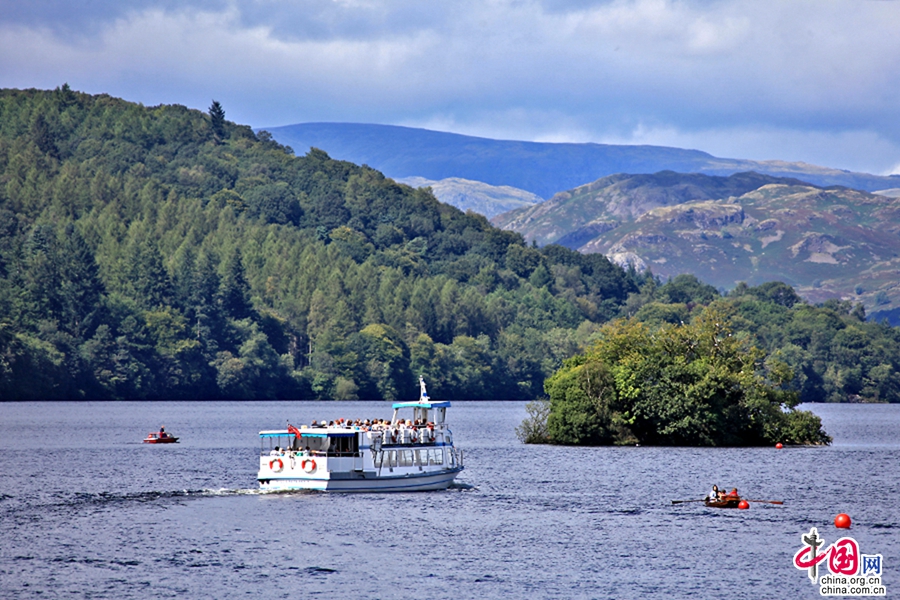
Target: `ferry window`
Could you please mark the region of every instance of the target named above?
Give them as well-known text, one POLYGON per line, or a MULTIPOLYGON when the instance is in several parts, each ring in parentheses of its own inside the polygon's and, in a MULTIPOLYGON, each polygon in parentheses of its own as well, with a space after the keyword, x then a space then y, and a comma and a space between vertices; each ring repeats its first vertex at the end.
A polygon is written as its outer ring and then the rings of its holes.
POLYGON ((420 449, 415 451, 416 455, 416 461, 415 461, 417 465, 428 465, 428 451, 424 449, 420 449))
POLYGON ((388 452, 388 465, 389 467, 393 467, 397 466, 397 452, 396 450, 392 450, 388 452))
POLYGON ((413 466, 413 452, 410 450, 401 450, 400 453, 400 466, 413 466))
POLYGON ((304 450, 308 447, 310 451, 314 454, 324 453, 328 448, 328 438, 322 437, 303 436, 302 438, 300 450, 304 450))
POLYGON ((358 440, 356 436, 341 436, 328 438, 330 442, 328 449, 328 456, 354 456, 358 455, 358 440))
POLYGON ((443 449, 430 449, 429 452, 429 464, 434 465, 443 465, 443 449))

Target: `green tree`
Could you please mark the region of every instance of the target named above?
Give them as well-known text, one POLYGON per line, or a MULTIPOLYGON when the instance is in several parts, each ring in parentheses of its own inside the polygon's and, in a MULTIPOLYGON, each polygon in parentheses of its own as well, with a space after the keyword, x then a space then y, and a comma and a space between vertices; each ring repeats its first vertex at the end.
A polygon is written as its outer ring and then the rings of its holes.
POLYGON ((215 136, 220 140, 226 138, 225 119, 225 112, 221 105, 218 101, 214 100, 209 108, 210 125, 215 136))
POLYGON ((547 421, 550 413, 550 405, 548 401, 539 399, 526 404, 526 411, 529 415, 515 430, 518 439, 524 443, 534 444, 547 443, 551 440, 547 425, 547 421))
POLYGON ((370 324, 360 331, 361 349, 358 355, 364 370, 364 379, 372 383, 370 388, 363 387, 360 391, 368 398, 380 398, 392 401, 413 397, 415 393, 413 385, 414 378, 409 368, 410 357, 409 350, 399 333, 388 326, 381 324, 370 324))
POLYGON ((223 271, 218 296, 220 305, 224 313, 234 319, 244 319, 250 317, 253 310, 250 299, 250 288, 246 278, 243 263, 242 254, 239 248, 235 247, 228 256, 222 267, 223 271))

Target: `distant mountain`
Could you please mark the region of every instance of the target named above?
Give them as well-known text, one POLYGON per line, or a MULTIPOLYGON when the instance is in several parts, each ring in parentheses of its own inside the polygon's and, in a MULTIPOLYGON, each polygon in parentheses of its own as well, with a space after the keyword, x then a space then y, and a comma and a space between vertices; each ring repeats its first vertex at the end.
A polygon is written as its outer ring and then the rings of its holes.
POLYGON ((823 188, 796 180, 744 172, 727 177, 662 172, 652 175, 614 175, 557 195, 541 205, 500 215, 491 220, 494 225, 518 232, 542 245, 556 243, 586 253, 602 253, 620 264, 633 264, 639 271, 648 268, 665 279, 683 273, 691 273, 716 286, 730 289, 741 280, 753 285, 778 279, 795 287, 807 300, 818 301, 839 297, 863 303, 869 312, 889 311, 900 305, 900 199, 837 187, 823 188))
POLYGON ((312 147, 322 149, 335 158, 373 167, 391 178, 421 177, 432 180, 459 178, 482 182, 495 186, 510 186, 531 192, 545 199, 562 190, 569 190, 615 173, 655 173, 663 170, 714 175, 728 175, 739 172, 754 171, 771 175, 793 177, 821 186, 839 185, 867 191, 883 190, 900 187, 900 176, 885 177, 822 167, 796 162, 764 161, 718 158, 702 151, 644 145, 612 145, 588 143, 547 143, 495 140, 400 126, 341 123, 304 123, 294 125, 266 128, 278 142, 292 147, 298 155, 303 155, 312 147))
POLYGON ((544 201, 541 197, 527 191, 507 186, 492 186, 486 183, 458 178, 448 178, 437 181, 430 180, 420 177, 408 177, 397 179, 397 181, 415 188, 430 187, 435 197, 440 201, 451 205, 463 211, 471 210, 489 218, 514 209, 533 206, 544 201))

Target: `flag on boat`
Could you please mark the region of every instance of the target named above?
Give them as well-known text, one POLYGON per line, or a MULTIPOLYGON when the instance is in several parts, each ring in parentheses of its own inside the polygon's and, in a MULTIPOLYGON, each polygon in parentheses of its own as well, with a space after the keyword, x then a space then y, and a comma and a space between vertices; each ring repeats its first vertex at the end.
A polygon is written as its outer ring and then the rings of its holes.
POLYGON ((287 431, 297 437, 300 437, 301 435, 300 431, 294 426, 290 424, 288 424, 288 426, 287 431))
POLYGON ((426 402, 429 400, 426 389, 424 378, 420 375, 420 402, 426 402))

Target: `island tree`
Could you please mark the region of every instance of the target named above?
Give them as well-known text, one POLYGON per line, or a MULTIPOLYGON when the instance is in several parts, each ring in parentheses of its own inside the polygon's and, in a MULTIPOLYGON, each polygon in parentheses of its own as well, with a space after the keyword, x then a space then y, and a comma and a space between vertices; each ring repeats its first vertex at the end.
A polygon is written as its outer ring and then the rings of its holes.
MULTIPOLYGON (((614 321, 604 326, 597 341, 584 353, 570 359, 544 383, 549 400, 549 412, 546 417, 546 441, 559 444, 586 445, 627 444, 703 446, 767 445, 779 442, 801 444, 829 444, 830 438, 823 432, 819 418, 808 412, 795 409, 799 395, 787 387, 792 373, 784 363, 769 357, 753 345, 751 336, 735 334, 725 305, 713 305, 702 311, 690 324, 664 324, 652 327, 634 318, 614 321)), ((520 433, 541 431, 535 423, 520 426, 520 433)), ((541 441, 538 435, 528 441, 541 441)), ((533 409, 532 418, 540 412, 533 409)))

